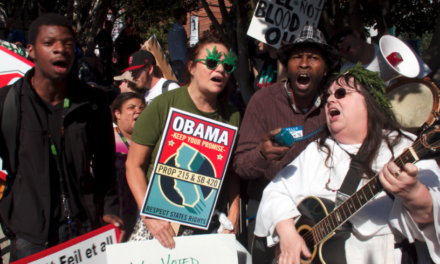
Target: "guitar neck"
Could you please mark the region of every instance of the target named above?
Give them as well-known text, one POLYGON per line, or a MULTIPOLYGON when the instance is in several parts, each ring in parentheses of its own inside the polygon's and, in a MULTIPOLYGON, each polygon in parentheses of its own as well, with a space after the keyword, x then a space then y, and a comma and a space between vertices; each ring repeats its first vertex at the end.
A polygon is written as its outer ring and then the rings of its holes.
MULTIPOLYGON (((378 174, 376 174, 371 180, 351 196, 327 216, 312 228, 309 232, 312 236, 314 245, 318 244, 347 221, 358 211, 362 208, 384 189, 379 179, 378 174)), ((413 163, 418 162, 419 158, 413 148, 419 141, 416 142, 393 161, 403 172, 403 168, 406 163, 413 163)))

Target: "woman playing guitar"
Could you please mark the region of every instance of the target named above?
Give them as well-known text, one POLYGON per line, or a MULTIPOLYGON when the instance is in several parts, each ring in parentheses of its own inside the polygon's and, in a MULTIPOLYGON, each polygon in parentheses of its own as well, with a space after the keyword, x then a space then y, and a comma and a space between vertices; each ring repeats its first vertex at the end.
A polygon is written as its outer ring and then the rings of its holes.
POLYGON ((414 142, 415 136, 400 130, 390 109, 389 102, 385 95, 384 83, 377 74, 364 69, 358 64, 330 81, 326 106, 327 129, 322 132, 320 139, 312 143, 293 161, 283 169, 265 189, 258 213, 255 235, 267 238, 269 247, 279 242, 278 263, 302 263, 423 263, 440 262, 440 207, 439 168, 434 160, 417 161, 427 157, 431 159, 439 146, 440 129, 436 126, 422 133, 421 139, 414 142))

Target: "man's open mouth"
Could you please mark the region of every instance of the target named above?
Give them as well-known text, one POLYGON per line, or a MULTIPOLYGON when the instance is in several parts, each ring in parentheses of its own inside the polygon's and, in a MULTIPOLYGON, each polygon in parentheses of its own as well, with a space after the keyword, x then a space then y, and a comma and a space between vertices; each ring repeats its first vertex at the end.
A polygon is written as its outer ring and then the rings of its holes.
POLYGON ((351 48, 351 46, 349 46, 346 48, 346 52, 350 52, 349 51, 351 48))
POLYGON ((303 85, 307 85, 309 84, 311 80, 309 76, 306 74, 300 74, 297 80, 298 84, 303 85))
POLYGON ((61 68, 67 68, 67 62, 63 61, 56 61, 52 64, 55 66, 61 68))

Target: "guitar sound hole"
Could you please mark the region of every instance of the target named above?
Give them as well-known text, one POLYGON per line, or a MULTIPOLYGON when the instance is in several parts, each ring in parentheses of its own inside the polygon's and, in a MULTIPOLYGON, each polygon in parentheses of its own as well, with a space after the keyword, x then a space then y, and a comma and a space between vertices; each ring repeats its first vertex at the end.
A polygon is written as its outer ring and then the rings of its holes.
MULTIPOLYGON (((310 258, 306 258, 303 254, 302 252, 301 255, 301 260, 305 260, 306 261, 310 260, 310 258)), ((312 249, 309 248, 309 251, 312 252, 313 252, 312 249)))

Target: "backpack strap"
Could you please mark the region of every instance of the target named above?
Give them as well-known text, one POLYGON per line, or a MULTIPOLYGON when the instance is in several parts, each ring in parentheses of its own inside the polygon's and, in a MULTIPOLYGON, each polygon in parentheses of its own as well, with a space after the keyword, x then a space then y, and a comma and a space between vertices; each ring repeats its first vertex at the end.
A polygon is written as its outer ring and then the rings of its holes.
POLYGON ((2 109, 1 118, 1 130, 3 134, 8 152, 9 164, 9 169, 7 177, 7 185, 5 191, 5 193, 12 182, 13 178, 17 173, 18 166, 17 162, 18 144, 18 138, 20 126, 20 108, 21 110, 20 99, 21 89, 23 81, 23 78, 21 78, 12 85, 5 98, 2 109))
POLYGON ((180 86, 179 83, 175 82, 177 81, 171 80, 166 80, 163 85, 162 88, 162 93, 164 93, 168 91, 168 88, 171 83, 174 83, 180 86))

